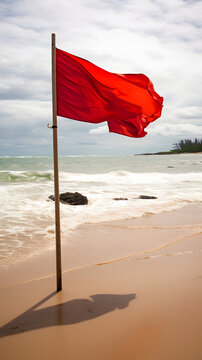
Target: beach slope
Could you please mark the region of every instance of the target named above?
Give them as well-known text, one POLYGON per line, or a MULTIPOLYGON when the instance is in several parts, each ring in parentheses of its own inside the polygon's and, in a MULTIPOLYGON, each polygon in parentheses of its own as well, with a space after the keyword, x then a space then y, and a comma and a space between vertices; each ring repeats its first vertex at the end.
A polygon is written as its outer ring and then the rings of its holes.
POLYGON ((52 266, 54 253, 42 257, 38 257, 1 270, 0 308, 1 306, 0 359, 61 359, 103 359, 111 360, 132 359, 151 360, 170 359, 174 360, 187 359, 202 360, 201 334, 202 328, 202 289, 201 285, 202 275, 202 227, 200 223, 202 208, 198 205, 156 215, 148 215, 142 218, 92 225, 82 225, 71 237, 80 248, 63 246, 63 290, 59 293, 55 293, 55 279, 52 268, 48 271, 48 266, 52 266), (82 247, 81 234, 86 236, 82 247), (102 237, 103 243, 99 243, 102 237))

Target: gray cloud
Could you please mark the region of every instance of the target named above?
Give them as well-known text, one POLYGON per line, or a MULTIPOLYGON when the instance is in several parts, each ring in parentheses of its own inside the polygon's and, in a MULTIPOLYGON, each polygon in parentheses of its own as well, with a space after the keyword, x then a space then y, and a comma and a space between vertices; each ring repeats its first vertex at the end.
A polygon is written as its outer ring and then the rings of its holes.
POLYGON ((98 145, 98 143, 96 142, 78 142, 79 145, 89 146, 90 144, 90 146, 93 145, 98 145))
POLYGON ((16 150, 25 154, 48 154, 52 151, 50 130, 46 126, 51 120, 51 80, 50 37, 51 32, 56 32, 58 47, 83 57, 112 72, 127 73, 144 73, 150 77, 154 84, 157 92, 164 97, 164 107, 162 117, 148 127, 148 136, 142 139, 132 139, 113 134, 105 133, 106 124, 97 126, 66 119, 58 118, 59 126, 61 152, 66 154, 99 153, 130 153, 162 150, 171 146, 179 137, 192 137, 200 134, 201 112, 202 75, 201 71, 202 37, 202 1, 169 0, 169 3, 162 0, 124 0, 76 0, 52 0, 48 2, 25 0, 8 0, 0 3, 1 33, 0 44, 1 48, 0 67, 0 92, 1 110, 0 114, 1 154, 16 154, 16 150))

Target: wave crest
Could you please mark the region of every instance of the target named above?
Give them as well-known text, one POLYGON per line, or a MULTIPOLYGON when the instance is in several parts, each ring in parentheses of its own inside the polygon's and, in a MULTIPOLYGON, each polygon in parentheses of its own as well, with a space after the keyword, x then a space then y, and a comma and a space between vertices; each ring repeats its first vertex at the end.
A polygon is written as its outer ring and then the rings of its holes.
POLYGON ((8 171, 3 171, 1 172, 0 173, 0 182, 12 183, 19 182, 37 182, 53 180, 53 174, 50 172, 34 172, 8 171))

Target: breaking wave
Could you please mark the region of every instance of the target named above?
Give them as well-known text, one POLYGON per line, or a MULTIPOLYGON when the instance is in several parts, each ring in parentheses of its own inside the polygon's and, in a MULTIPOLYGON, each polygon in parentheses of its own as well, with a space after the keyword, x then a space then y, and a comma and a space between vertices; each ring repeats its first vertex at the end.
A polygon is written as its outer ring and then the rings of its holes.
POLYGON ((0 182, 9 183, 22 182, 38 182, 50 180, 53 180, 53 173, 49 172, 31 172, 11 171, 1 171, 0 174, 0 182))

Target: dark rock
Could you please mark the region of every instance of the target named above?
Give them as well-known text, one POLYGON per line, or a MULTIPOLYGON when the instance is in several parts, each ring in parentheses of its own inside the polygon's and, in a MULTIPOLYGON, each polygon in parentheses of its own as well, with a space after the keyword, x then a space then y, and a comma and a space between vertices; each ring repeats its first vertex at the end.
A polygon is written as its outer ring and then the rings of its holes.
POLYGON ((167 168, 175 168, 172 166, 167 166, 167 168))
MULTIPOLYGON (((81 194, 77 192, 73 193, 68 192, 60 194, 60 202, 64 204, 77 205, 86 205, 88 204, 88 200, 86 196, 84 196, 81 194)), ((53 195, 49 196, 49 200, 50 199, 54 201, 55 201, 55 197, 56 196, 53 195)))
POLYGON ((143 195, 141 195, 137 198, 140 199, 157 199, 157 197, 153 196, 143 195))
POLYGON ((128 198, 114 198, 113 200, 119 201, 120 200, 128 200, 128 198))

